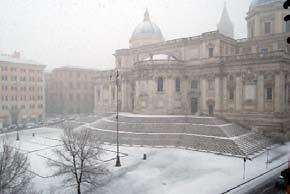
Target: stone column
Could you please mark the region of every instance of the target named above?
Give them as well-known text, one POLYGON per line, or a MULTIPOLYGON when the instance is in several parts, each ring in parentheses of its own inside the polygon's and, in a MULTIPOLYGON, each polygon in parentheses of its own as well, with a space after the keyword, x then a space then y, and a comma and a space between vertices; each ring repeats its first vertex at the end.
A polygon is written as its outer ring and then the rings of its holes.
POLYGON ((277 112, 283 112, 285 109, 285 75, 282 71, 275 74, 275 82, 274 99, 274 111, 277 112))
POLYGON ((187 78, 189 77, 185 77, 185 79, 182 79, 181 89, 182 95, 182 107, 184 111, 184 113, 182 114, 188 115, 186 114, 191 114, 191 99, 188 95, 189 91, 190 93, 191 88, 190 83, 191 83, 190 79, 187 78))
POLYGON ((236 111, 238 112, 242 111, 242 107, 243 93, 243 85, 241 76, 237 76, 239 77, 236 77, 236 88, 235 93, 236 93, 235 97, 236 97, 235 101, 236 105, 236 111))
POLYGON ((152 79, 151 78, 148 82, 148 109, 151 113, 154 109, 154 104, 153 100, 156 98, 157 88, 157 82, 154 78, 153 76, 152 79))
POLYGON ((174 112, 175 104, 176 91, 175 84, 175 77, 170 77, 172 76, 165 78, 166 81, 165 86, 165 98, 163 98, 164 100, 164 109, 166 110, 166 114, 172 114, 174 112))
POLYGON ((220 112, 221 108, 221 103, 222 97, 221 99, 222 89, 221 84, 222 82, 221 77, 219 74, 216 78, 215 76, 215 111, 220 112))
POLYGON ((225 76, 223 77, 222 90, 223 90, 222 97, 222 108, 221 106, 222 111, 225 111, 227 108, 226 109, 227 105, 227 77, 225 76))
POLYGON ((261 24, 259 16, 255 15, 257 16, 254 16, 255 25, 255 29, 254 34, 255 37, 261 35, 261 24))
POLYGON ((285 89, 285 108, 287 112, 288 110, 288 106, 289 106, 288 102, 289 94, 288 87, 289 87, 287 83, 286 82, 285 89))
POLYGON ((206 89, 207 91, 206 85, 207 87, 206 80, 203 78, 201 78, 200 85, 201 97, 200 102, 201 100, 201 111, 203 111, 207 109, 206 100, 206 89))
POLYGON ((259 76, 258 74, 257 87, 257 111, 260 112, 264 112, 264 101, 265 97, 264 90, 264 76, 265 75, 261 74, 259 76))

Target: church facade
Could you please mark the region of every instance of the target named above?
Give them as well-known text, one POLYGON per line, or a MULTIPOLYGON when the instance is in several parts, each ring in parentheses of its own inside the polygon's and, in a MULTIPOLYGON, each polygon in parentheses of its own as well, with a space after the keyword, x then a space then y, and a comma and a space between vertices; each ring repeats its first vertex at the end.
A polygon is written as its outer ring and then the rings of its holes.
POLYGON ((234 28, 225 5, 217 31, 207 32, 198 36, 165 41, 161 31, 158 26, 151 21, 148 11, 144 14, 144 21, 136 27, 129 42, 130 48, 115 51, 116 69, 99 74, 95 79, 95 112, 115 112, 118 98, 119 111, 141 114, 162 115, 184 115, 203 114, 216 116, 238 122, 252 128, 267 130, 287 130, 290 123, 290 48, 285 41, 290 34, 290 24, 283 21, 283 17, 288 13, 282 6, 284 1, 280 0, 253 0, 246 18, 248 31, 248 37, 244 39, 234 39, 234 28), (118 71, 119 76, 115 76, 118 71))

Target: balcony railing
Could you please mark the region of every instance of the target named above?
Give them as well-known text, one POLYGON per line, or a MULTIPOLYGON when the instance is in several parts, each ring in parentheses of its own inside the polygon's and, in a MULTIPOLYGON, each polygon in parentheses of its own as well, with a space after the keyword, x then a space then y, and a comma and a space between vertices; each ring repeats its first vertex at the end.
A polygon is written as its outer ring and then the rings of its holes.
POLYGON ((242 55, 228 56, 224 56, 220 57, 220 60, 224 62, 231 61, 243 60, 258 59, 264 59, 275 58, 279 58, 290 55, 288 54, 284 51, 274 51, 272 52, 261 53, 257 53, 242 55))

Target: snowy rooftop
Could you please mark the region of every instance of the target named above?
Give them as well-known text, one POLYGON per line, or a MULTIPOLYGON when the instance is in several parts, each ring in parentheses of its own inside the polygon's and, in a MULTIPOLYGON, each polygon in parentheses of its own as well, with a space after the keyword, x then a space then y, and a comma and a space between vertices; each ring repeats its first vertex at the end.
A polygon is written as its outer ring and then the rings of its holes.
POLYGON ((24 64, 39 65, 40 65, 40 64, 34 61, 20 58, 20 56, 16 56, 4 53, 0 53, 0 62, 7 62, 11 63, 24 64))

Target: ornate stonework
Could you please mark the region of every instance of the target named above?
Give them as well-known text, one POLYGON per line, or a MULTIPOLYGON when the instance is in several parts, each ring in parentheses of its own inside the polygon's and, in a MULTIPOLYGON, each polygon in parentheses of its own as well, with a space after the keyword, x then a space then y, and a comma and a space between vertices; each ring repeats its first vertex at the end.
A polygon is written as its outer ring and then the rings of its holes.
MULTIPOLYGON (((200 113, 216 115, 241 122, 253 119, 253 115, 256 115, 257 127, 264 128, 277 128, 290 119, 289 113, 290 107, 288 102, 289 96, 288 88, 290 84, 290 55, 284 42, 289 34, 281 29, 272 30, 267 34, 260 31, 265 27, 255 24, 258 16, 261 20, 261 25, 269 26, 268 21, 272 24, 283 25, 280 20, 280 15, 284 12, 283 8, 279 9, 276 4, 280 2, 274 1, 277 14, 265 14, 273 9, 270 4, 266 6, 257 6, 251 9, 247 18, 249 32, 249 37, 241 40, 236 40, 217 31, 203 33, 199 36, 165 41, 137 46, 127 49, 117 50, 115 54, 117 68, 120 72, 120 78, 123 82, 119 96, 122 102, 121 111, 148 114, 193 114, 200 113), (158 80, 161 76, 163 78, 162 91, 158 91, 158 80), (198 87, 192 85, 193 80, 197 81, 198 87), (274 115, 286 115, 283 119, 274 115), (266 13, 262 16, 255 14, 262 12, 266 13), (246 114, 252 114, 251 118, 247 118, 246 114), (257 123, 264 123, 263 127, 257 123), (270 117, 273 119, 265 119, 270 117)), ((95 100, 95 111, 102 111, 107 110, 102 100, 95 100)), ((114 111, 116 98, 109 97, 110 111, 114 111)), ((95 87, 106 84, 105 78, 100 78, 95 87)), ((255 122, 251 121, 253 127, 255 122)))

